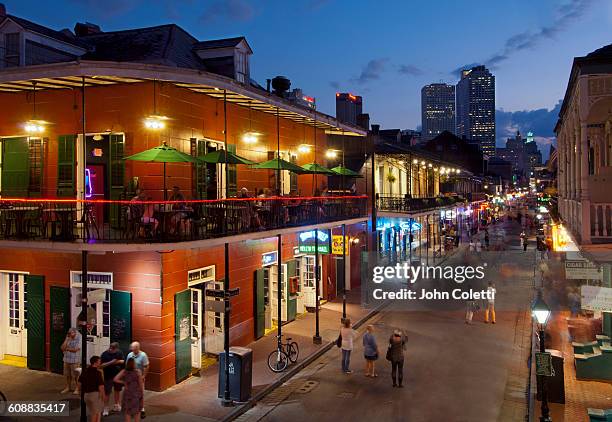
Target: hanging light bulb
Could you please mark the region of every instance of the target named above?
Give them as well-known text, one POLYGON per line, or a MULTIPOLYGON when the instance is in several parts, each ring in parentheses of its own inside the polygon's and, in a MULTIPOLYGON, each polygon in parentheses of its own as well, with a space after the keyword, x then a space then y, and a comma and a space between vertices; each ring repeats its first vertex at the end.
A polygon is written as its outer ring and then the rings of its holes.
POLYGON ((27 133, 32 134, 39 134, 44 132, 45 130, 45 122, 40 120, 30 120, 24 123, 24 128, 27 133))
POLYGON ((246 132, 243 136, 243 141, 248 144, 253 144, 257 143, 259 134, 258 132, 248 131, 250 132, 246 132))
POLYGON ((298 150, 299 152, 304 154, 310 152, 311 148, 311 145, 306 144, 302 144, 298 146, 298 150))
POLYGON ((155 130, 159 130, 164 129, 166 125, 165 121, 169 119, 165 116, 152 115, 147 117, 146 117, 144 121, 144 124, 147 129, 155 130))

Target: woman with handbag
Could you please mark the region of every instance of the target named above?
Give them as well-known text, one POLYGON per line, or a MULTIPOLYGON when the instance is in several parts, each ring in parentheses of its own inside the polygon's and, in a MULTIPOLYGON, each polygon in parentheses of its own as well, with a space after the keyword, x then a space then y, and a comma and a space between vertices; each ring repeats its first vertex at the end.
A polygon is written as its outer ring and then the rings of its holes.
POLYGON ((403 388, 402 381, 403 383, 403 369, 405 345, 405 338, 400 330, 396 329, 390 338, 386 358, 391 362, 392 368, 392 375, 393 387, 403 388))
POLYGON ((365 375, 371 377, 377 377, 378 375, 375 371, 375 362, 378 358, 379 352, 377 344, 376 339, 373 333, 373 325, 367 325, 366 332, 363 337, 364 356, 366 363, 365 375))

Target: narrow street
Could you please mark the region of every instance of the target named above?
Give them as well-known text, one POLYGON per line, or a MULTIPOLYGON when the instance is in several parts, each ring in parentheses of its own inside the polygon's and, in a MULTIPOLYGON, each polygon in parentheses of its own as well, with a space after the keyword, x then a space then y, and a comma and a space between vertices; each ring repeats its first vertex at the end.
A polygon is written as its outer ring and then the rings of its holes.
MULTIPOLYGON (((372 320, 382 357, 377 362, 378 378, 364 377, 364 361, 361 340, 364 329, 360 330, 351 362, 352 374, 346 375, 340 372, 340 351, 335 347, 304 370, 290 382, 282 386, 239 419, 243 421, 307 421, 370 420, 475 422, 523 420, 526 413, 525 391, 528 377, 527 359, 530 345, 531 323, 529 309, 532 293, 534 255, 533 244, 525 254, 519 247, 519 228, 516 222, 504 222, 491 230, 491 245, 506 245, 506 251, 487 253, 488 268, 485 281, 494 281, 497 289, 497 324, 484 324, 484 311, 476 312, 473 325, 465 325, 463 304, 458 302, 438 310, 405 310, 402 301, 387 308, 372 320), (396 389, 391 386, 390 364, 384 358, 388 337, 395 327, 404 330, 409 338, 404 367, 404 389, 396 389)), ((464 257, 460 250, 443 265, 460 265, 464 257)))

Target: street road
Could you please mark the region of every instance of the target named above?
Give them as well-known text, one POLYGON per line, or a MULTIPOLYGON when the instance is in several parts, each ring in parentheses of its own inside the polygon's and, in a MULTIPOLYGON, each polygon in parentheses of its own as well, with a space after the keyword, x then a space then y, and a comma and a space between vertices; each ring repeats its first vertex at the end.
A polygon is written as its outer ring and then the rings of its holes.
MULTIPOLYGON (((414 305, 406 306, 405 302, 393 303, 372 319, 381 355, 377 363, 378 378, 365 377, 362 343, 363 327, 359 333, 351 363, 352 375, 343 374, 340 369, 340 349, 335 347, 302 371, 290 381, 276 390, 241 417, 240 421, 408 421, 483 422, 524 420, 526 409, 524 394, 528 376, 527 361, 531 331, 529 308, 532 297, 535 253, 532 243, 528 252, 521 251, 519 239, 520 228, 516 222, 503 222, 490 229, 491 245, 506 250, 481 254, 488 265, 485 282, 494 281, 497 289, 497 325, 485 324, 482 310, 475 315, 473 325, 464 324, 465 303, 457 301, 414 309, 414 305), (390 364, 384 358, 389 336, 396 327, 403 330, 409 336, 404 366, 404 389, 392 388, 390 364)), ((462 265, 467 260, 473 261, 475 253, 467 255, 460 250, 442 265, 462 265)))

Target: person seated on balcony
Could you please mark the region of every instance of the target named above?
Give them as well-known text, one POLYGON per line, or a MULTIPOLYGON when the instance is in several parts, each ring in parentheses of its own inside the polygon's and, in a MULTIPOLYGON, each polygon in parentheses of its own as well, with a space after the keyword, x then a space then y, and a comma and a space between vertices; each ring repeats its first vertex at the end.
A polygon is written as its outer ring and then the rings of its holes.
POLYGON ((144 210, 144 206, 139 202, 144 201, 145 197, 144 192, 138 187, 135 192, 135 196, 130 200, 130 205, 127 210, 128 214, 128 218, 131 220, 138 219, 142 216, 144 210))
POLYGON ((173 186, 172 194, 169 199, 169 201, 177 201, 172 204, 172 210, 175 211, 172 215, 170 222, 170 229, 172 233, 177 233, 177 231, 180 227, 180 223, 184 220, 187 225, 188 213, 186 212, 188 209, 185 197, 178 186, 173 186))
MULTIPOLYGON (((144 224, 152 224, 153 226, 152 232, 155 233, 160 222, 154 217, 155 211, 155 205, 152 203, 145 203, 143 209, 143 213, 140 221, 144 224)), ((141 201, 152 201, 152 197, 146 197, 144 193, 145 192, 141 192, 141 201)))
POLYGON ((250 196, 247 188, 246 187, 242 187, 238 196, 240 198, 249 198, 250 196))

